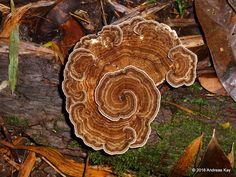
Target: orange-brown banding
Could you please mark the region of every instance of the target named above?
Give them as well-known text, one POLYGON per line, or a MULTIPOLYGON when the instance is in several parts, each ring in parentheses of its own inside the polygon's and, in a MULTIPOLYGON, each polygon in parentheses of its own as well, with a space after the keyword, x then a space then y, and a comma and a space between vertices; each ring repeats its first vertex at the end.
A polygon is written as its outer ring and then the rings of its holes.
POLYGON ((194 82, 196 75, 196 67, 197 59, 196 55, 181 45, 181 43, 177 36, 176 32, 167 25, 137 17, 131 20, 118 25, 112 25, 104 27, 103 30, 96 35, 89 35, 82 38, 76 45, 73 51, 70 55, 64 71, 64 79, 62 87, 66 97, 66 108, 70 115, 70 119, 74 126, 75 134, 83 140, 85 144, 96 150, 102 149, 109 154, 121 154, 125 152, 130 148, 141 147, 146 143, 151 131, 150 124, 156 116, 159 110, 161 95, 156 87, 166 80, 171 86, 176 87, 184 85, 190 85, 194 82))

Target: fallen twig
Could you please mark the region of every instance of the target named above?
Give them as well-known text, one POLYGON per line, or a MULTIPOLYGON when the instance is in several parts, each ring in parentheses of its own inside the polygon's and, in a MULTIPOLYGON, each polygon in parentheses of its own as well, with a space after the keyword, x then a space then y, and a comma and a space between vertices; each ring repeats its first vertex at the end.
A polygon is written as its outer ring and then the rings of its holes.
POLYGON ((22 164, 20 169, 19 172, 19 177, 29 177, 32 170, 35 164, 36 160, 36 156, 34 152, 30 152, 27 157, 23 164, 22 164))
POLYGON ((11 159, 6 155, 3 155, 4 160, 11 165, 17 170, 20 170, 20 166, 21 168, 20 164, 17 163, 11 159))
POLYGON ((203 39, 202 35, 189 35, 191 36, 186 36, 180 37, 180 39, 183 45, 187 48, 191 48, 203 46, 205 44, 203 39))
MULTIPOLYGON (((24 55, 29 54, 29 55, 33 53, 39 55, 49 55, 54 56, 54 51, 50 49, 43 47, 38 44, 30 42, 24 41, 20 41, 19 48, 19 55, 24 55)), ((8 47, 9 41, 9 40, 5 38, 0 38, 0 54, 8 54, 9 50, 9 45, 8 47)))
POLYGON ((121 23, 134 17, 137 16, 145 17, 157 12, 165 8, 171 4, 172 3, 169 3, 165 4, 160 6, 160 5, 151 6, 145 10, 144 9, 144 8, 137 7, 137 8, 132 9, 132 11, 123 17, 119 19, 113 23, 112 23, 113 25, 121 23))
POLYGON ((177 108, 190 114, 195 115, 193 116, 199 115, 210 120, 212 119, 212 118, 198 112, 192 110, 188 108, 178 104, 170 102, 171 101, 161 101, 164 103, 169 104, 176 107, 177 108))
POLYGON ((107 25, 107 22, 105 13, 104 9, 103 0, 100 0, 101 8, 102 12, 102 16, 104 25, 107 25))
POLYGON ((66 175, 65 175, 59 170, 48 160, 44 157, 41 158, 49 165, 58 173, 63 177, 66 177, 66 175))
POLYGON ((114 1, 110 0, 107 1, 116 11, 127 14, 132 12, 132 10, 114 1))
POLYGON ((197 113, 191 110, 190 109, 175 103, 168 101, 163 101, 161 102, 166 103, 176 107, 181 110, 193 115, 197 115, 197 113))
POLYGON ((180 18, 173 18, 175 19, 171 18, 168 18, 164 23, 170 26, 171 27, 185 27, 194 26, 198 26, 198 24, 197 24, 195 19, 191 18, 190 19, 180 18))

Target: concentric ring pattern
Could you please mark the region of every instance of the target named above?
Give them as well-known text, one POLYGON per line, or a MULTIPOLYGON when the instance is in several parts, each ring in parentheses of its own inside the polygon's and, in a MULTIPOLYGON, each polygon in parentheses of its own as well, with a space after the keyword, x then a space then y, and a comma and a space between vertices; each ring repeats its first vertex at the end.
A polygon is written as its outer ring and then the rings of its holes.
POLYGON ((109 154, 121 154, 125 152, 130 148, 141 147, 146 143, 151 131, 150 124, 156 116, 159 110, 161 96, 157 88, 157 86, 166 80, 171 86, 176 87, 184 85, 190 85, 194 82, 196 75, 196 67, 197 59, 196 55, 181 45, 175 31, 170 29, 167 25, 158 23, 154 21, 136 17, 129 21, 118 25, 105 26, 97 35, 89 35, 81 39, 76 45, 73 51, 70 55, 64 71, 64 80, 62 85, 63 91, 66 97, 66 108, 70 115, 70 119, 74 126, 75 134, 83 140, 85 144, 96 150, 102 149, 109 154))

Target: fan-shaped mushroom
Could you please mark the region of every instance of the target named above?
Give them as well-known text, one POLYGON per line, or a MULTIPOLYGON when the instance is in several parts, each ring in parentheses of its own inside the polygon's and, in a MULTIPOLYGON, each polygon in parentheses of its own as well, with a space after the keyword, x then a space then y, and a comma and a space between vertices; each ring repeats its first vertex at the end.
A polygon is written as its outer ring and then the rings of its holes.
POLYGON ((197 59, 196 55, 181 45, 175 31, 171 30, 169 26, 154 21, 136 17, 129 21, 118 25, 105 26, 98 35, 89 35, 81 39, 76 45, 73 51, 70 55, 64 71, 63 91, 66 96, 66 108, 69 113, 72 122, 77 136, 83 139, 84 143, 96 150, 102 149, 109 154, 120 154, 125 152, 130 148, 142 147, 146 142, 151 132, 150 124, 154 119, 159 111, 161 95, 156 87, 166 79, 168 83, 174 87, 178 87, 184 85, 190 85, 194 82, 196 75, 196 67, 197 59))

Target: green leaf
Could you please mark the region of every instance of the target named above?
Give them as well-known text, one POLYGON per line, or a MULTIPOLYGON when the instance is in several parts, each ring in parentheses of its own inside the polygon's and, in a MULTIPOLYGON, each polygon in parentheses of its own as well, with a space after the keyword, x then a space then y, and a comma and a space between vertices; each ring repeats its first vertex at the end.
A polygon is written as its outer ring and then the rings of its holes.
POLYGON ((43 43, 43 47, 46 47, 47 48, 52 46, 54 44, 52 43, 54 42, 50 41, 48 42, 44 44, 43 43))
POLYGON ((146 4, 152 4, 157 2, 157 0, 146 0, 145 3, 146 4))
POLYGON ((20 40, 19 37, 19 25, 17 24, 12 30, 10 35, 9 52, 9 59, 8 74, 8 78, 10 86, 12 93, 15 91, 17 80, 18 63, 19 45, 20 40))
POLYGON ((179 12, 181 17, 185 16, 184 15, 185 7, 184 1, 182 4, 182 0, 176 0, 178 7, 179 12))
POLYGON ((15 5, 13 0, 10 0, 11 13, 14 13, 15 9, 15 5))

